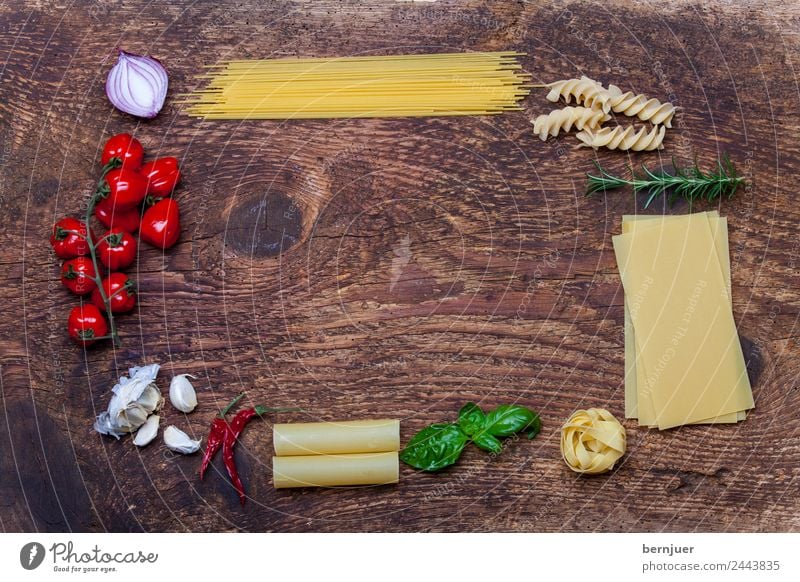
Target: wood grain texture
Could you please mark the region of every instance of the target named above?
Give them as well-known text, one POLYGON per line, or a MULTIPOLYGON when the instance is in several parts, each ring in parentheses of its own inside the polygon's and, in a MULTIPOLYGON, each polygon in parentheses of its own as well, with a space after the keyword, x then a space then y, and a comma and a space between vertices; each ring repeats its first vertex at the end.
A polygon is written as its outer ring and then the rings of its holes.
POLYGON ((797 122, 800 10, 791 3, 680 2, 664 10, 659 2, 552 3, 453 1, 418 4, 391 2, 150 2, 13 0, 0 5, 0 339, 0 529, 11 531, 800 531, 800 404, 797 317, 800 299, 797 181, 800 165, 797 122), (734 310, 752 374, 757 407, 745 423, 649 432, 628 422, 629 452, 612 475, 586 479, 570 473, 558 455, 558 426, 577 407, 602 406, 621 416, 623 408, 623 296, 610 242, 623 214, 642 208, 627 192, 585 199, 583 176, 595 159, 620 172, 630 163, 669 163, 670 158, 711 160, 727 150, 753 185, 719 208, 730 222, 734 310), (581 149, 572 135, 542 143, 532 132, 527 119, 553 108, 538 92, 525 101, 526 111, 492 118, 214 123, 184 117, 171 99, 158 119, 140 123, 110 108, 102 84, 116 46, 161 57, 170 70, 172 95, 192 89, 201 66, 226 59, 474 50, 525 51, 524 66, 540 83, 583 73, 681 106, 663 152, 631 156, 581 149), (403 469, 399 487, 274 492, 270 483, 270 418, 245 431, 238 457, 250 499, 242 509, 219 464, 202 483, 196 478, 199 457, 174 457, 155 443, 144 450, 97 436, 90 427, 120 373, 143 362, 163 363, 162 390, 173 373, 195 373, 201 405, 187 417, 166 406, 161 420, 201 437, 218 407, 244 389, 249 403, 302 407, 308 414, 281 414, 280 421, 386 416, 402 418, 402 441, 428 423, 451 418, 466 399, 489 405, 514 401, 539 409, 546 427, 536 441, 512 443, 497 460, 470 449, 455 468, 434 476, 403 469), (58 285, 57 262, 46 242, 50 225, 61 215, 78 213, 98 173, 98 152, 108 135, 134 131, 151 155, 177 155, 186 174, 178 194, 184 225, 180 244, 164 254, 145 247, 132 274, 140 284, 139 309, 120 320, 124 347, 77 350, 64 333, 66 314, 76 302, 58 285))

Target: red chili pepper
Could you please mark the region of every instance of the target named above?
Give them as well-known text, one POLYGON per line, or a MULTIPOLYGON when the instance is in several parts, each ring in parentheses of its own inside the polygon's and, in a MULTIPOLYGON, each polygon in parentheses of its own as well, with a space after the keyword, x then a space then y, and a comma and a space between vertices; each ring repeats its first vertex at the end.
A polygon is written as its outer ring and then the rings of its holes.
POLYGON ((212 422, 207 440, 206 447, 199 472, 200 479, 202 480, 207 469, 210 464, 212 459, 223 443, 224 437, 228 430, 227 420, 221 418, 215 418, 212 422))
POLYGON ((201 480, 214 455, 222 445, 223 451, 223 461, 232 483, 239 495, 241 505, 245 505, 246 497, 243 485, 236 466, 234 450, 235 445, 249 421, 256 416, 262 416, 269 412, 297 411, 297 408, 269 408, 258 406, 239 411, 234 417, 230 424, 225 420, 225 416, 236 403, 243 397, 244 392, 228 405, 212 423, 200 469, 201 480))
POLYGON ((238 439, 248 422, 258 414, 256 408, 249 408, 238 412, 231 423, 229 429, 225 432, 223 440, 223 460, 231 481, 239 495, 241 505, 245 505, 246 497, 243 485, 236 466, 234 451, 234 447, 238 439))
POLYGON ((206 448, 203 457, 199 474, 202 481, 204 474, 214 456, 223 444, 224 435, 228 430, 228 424, 224 417, 230 410, 245 394, 241 393, 228 404, 212 422, 207 439, 206 448))

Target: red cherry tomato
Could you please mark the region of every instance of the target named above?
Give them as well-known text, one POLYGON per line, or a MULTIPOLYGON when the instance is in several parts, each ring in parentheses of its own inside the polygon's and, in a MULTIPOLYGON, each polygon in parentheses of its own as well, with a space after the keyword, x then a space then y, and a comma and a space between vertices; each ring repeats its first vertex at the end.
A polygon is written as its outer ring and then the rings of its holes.
POLYGON ((134 233, 138 230, 141 218, 141 211, 137 208, 123 211, 116 209, 109 204, 107 200, 101 200, 95 207, 94 213, 99 222, 109 229, 119 229, 130 233, 134 233))
POLYGON ((50 243, 59 258, 67 259, 90 254, 89 244, 86 238, 87 234, 86 224, 84 222, 72 217, 66 217, 58 221, 53 227, 50 243))
POLYGON ((147 195, 155 197, 169 197, 180 180, 181 175, 177 158, 173 157, 158 158, 143 165, 140 172, 148 181, 147 195))
POLYGON ((113 136, 107 141, 103 149, 101 157, 101 162, 103 166, 107 165, 112 158, 117 158, 126 169, 136 171, 142 166, 144 155, 144 149, 142 145, 138 140, 127 133, 122 133, 113 136))
POLYGON ((86 295, 96 289, 96 283, 94 278, 96 274, 93 263, 89 257, 78 257, 63 263, 61 270, 61 283, 73 293, 77 295, 86 295))
POLYGON ((123 168, 118 168, 108 172, 104 179, 105 184, 101 188, 101 192, 105 197, 107 204, 106 208, 112 208, 117 211, 133 210, 145 198, 147 191, 147 179, 136 171, 123 168))
POLYGON ((97 251, 101 262, 111 271, 116 271, 124 269, 131 265, 136 260, 137 245, 137 241, 130 233, 120 229, 112 229, 103 236, 97 246, 97 251))
POLYGON ((108 327, 105 318, 101 312, 95 305, 87 303, 72 309, 69 315, 67 328, 71 338, 80 344, 87 346, 92 344, 98 338, 107 335, 108 327))
MULTIPOLYGON (((114 313, 122 313, 130 311, 136 306, 136 287, 134 282, 124 273, 112 273, 106 278, 101 283, 103 289, 110 301, 111 311, 114 313)), ((93 291, 91 299, 92 303, 101 309, 105 310, 105 304, 98 288, 93 291)))
POLYGON ((171 248, 177 241, 180 234, 180 223, 178 202, 171 198, 165 198, 147 209, 143 216, 140 228, 140 235, 141 239, 151 245, 161 249, 171 248))

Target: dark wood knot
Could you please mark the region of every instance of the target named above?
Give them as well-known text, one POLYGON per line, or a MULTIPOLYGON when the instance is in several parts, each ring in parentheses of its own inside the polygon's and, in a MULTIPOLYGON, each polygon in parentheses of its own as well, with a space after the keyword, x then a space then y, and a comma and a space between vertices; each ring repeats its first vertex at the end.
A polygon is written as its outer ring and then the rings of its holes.
POLYGON ((237 203, 230 213, 225 235, 226 244, 238 254, 254 257, 273 257, 285 252, 299 243, 302 237, 303 214, 299 205, 289 196, 281 192, 272 191, 267 193, 254 192, 238 196, 237 203))

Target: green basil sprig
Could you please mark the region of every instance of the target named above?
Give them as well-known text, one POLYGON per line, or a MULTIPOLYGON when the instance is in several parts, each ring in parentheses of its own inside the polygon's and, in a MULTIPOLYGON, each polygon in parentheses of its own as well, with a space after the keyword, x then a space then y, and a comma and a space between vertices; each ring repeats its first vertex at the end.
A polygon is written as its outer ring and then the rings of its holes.
POLYGON ((541 432, 541 421, 537 413, 525 407, 514 405, 501 405, 485 414, 476 403, 469 402, 460 409, 457 423, 441 423, 428 426, 414 435, 400 454, 400 460, 418 469, 431 472, 438 471, 455 463, 468 443, 472 442, 481 449, 496 455, 502 453, 503 445, 500 439, 524 432, 530 440, 541 432))
POLYGON ((455 463, 460 456, 464 448, 469 441, 469 437, 455 424, 434 424, 425 428, 412 437, 405 449, 401 452, 400 457, 403 461, 415 467, 429 471, 437 471, 455 463))

